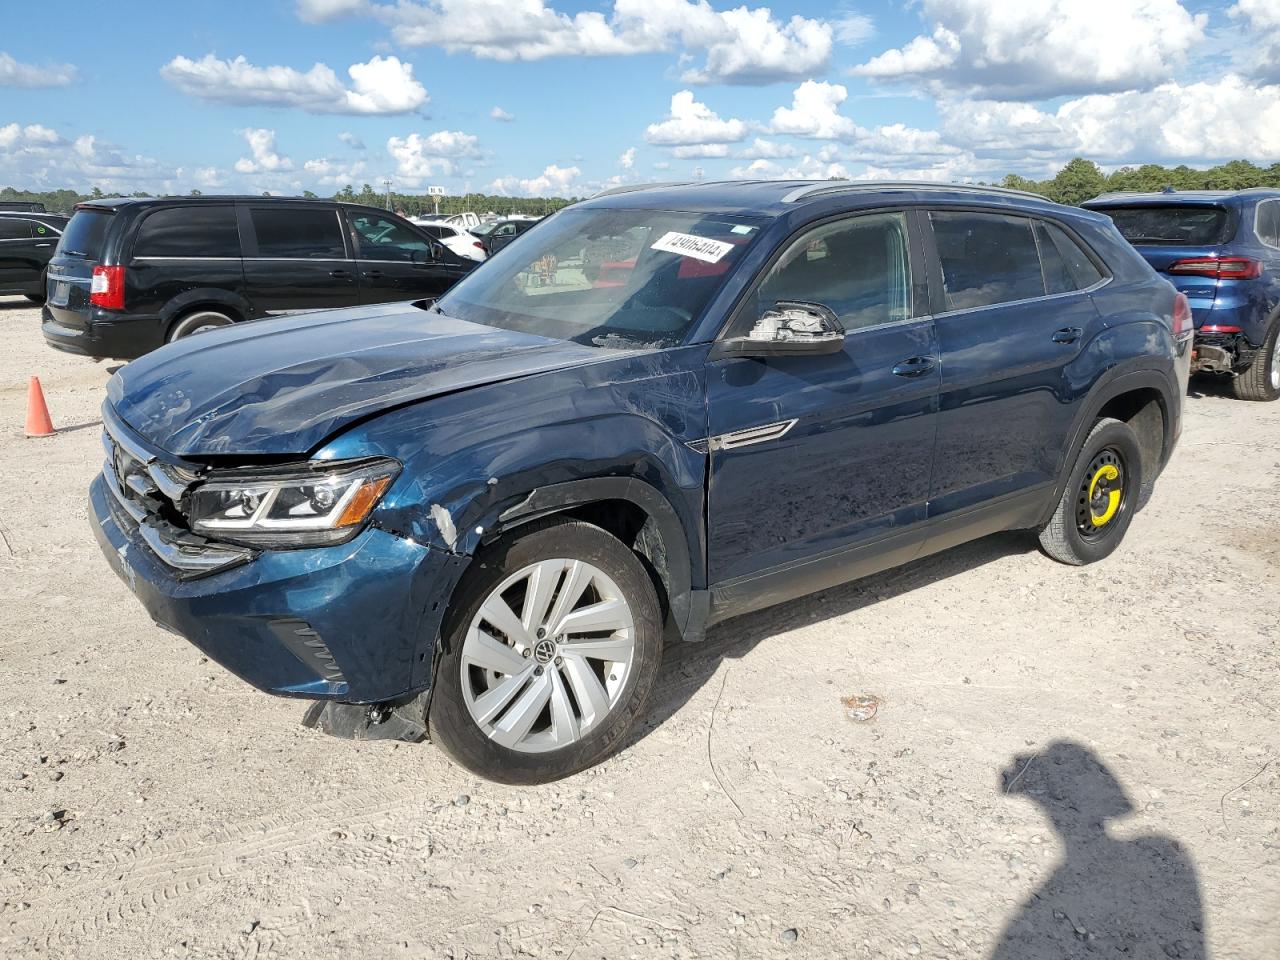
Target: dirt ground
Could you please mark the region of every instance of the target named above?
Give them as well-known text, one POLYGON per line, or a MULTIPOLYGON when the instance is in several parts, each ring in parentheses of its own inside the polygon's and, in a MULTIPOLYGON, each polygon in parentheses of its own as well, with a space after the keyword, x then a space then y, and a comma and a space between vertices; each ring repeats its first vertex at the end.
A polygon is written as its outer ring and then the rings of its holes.
POLYGON ((279 958, 967 957, 1030 960, 1084 956, 1200 957, 1264 960, 1280 956, 1280 404, 1252 405, 1193 390, 1181 447, 1117 556, 1087 569, 1064 568, 1042 556, 1027 535, 1002 535, 713 629, 707 642, 670 651, 643 730, 622 753, 588 772, 546 788, 500 788, 467 775, 429 745, 342 742, 300 727, 303 704, 257 693, 151 622, 100 557, 86 522, 85 489, 101 463, 98 410, 109 367, 58 355, 43 345, 34 308, 0 300, 0 733, 0 956, 279 958), (40 375, 60 434, 40 441, 22 438, 27 376, 40 375))

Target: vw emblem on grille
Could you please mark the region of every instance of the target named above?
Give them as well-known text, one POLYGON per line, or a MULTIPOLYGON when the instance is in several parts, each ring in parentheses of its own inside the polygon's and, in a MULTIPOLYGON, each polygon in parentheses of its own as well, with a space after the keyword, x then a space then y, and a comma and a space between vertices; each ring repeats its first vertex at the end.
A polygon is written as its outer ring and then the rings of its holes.
POLYGON ((556 645, 552 640, 543 638, 536 643, 533 649, 535 659, 538 663, 543 664, 549 663, 553 658, 556 650, 556 645))

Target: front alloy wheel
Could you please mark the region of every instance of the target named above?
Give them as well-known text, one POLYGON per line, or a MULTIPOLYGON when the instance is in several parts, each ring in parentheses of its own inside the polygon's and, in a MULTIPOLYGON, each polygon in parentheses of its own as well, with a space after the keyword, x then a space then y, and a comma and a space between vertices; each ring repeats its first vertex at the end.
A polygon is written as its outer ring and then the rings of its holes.
POLYGON ((512 750, 537 754, 576 743, 604 721, 624 688, 635 653, 635 621, 622 591, 608 575, 588 562, 555 557, 525 566, 493 588, 468 627, 460 661, 462 693, 472 719, 488 738, 512 750))
POLYGON ((570 775, 604 758, 625 735, 639 714, 657 671, 661 651, 662 621, 654 582, 636 554, 603 529, 582 522, 551 520, 520 527, 478 557, 458 589, 442 639, 444 644, 436 675, 429 716, 430 736, 463 766, 487 778, 508 783, 542 783, 570 775))

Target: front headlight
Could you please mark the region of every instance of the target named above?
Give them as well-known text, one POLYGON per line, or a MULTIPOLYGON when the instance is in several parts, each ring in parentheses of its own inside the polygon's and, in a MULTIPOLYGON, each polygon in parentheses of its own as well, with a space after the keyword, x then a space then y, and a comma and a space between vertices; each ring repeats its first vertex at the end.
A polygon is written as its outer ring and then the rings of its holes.
POLYGON ((354 537, 400 471, 400 463, 387 458, 355 461, 314 461, 300 467, 213 473, 208 480, 188 493, 182 505, 193 531, 218 540, 265 547, 311 546, 337 544, 354 537))

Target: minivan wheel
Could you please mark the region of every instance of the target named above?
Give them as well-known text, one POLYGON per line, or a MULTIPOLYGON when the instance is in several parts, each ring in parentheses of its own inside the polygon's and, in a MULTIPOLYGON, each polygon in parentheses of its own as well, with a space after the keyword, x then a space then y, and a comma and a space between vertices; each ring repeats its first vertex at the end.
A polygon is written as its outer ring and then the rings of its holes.
POLYGON ((167 341, 172 342, 192 335, 229 325, 233 322, 230 317, 217 311, 209 310, 197 310, 181 318, 172 328, 167 341))
POLYGON ((1140 447, 1136 434, 1128 424, 1110 418, 1099 420, 1089 434, 1070 474, 1061 499, 1051 520, 1040 532, 1040 544, 1047 555, 1063 563, 1081 565, 1103 559, 1115 550, 1125 535, 1140 499, 1143 479, 1140 447))
POLYGON ((430 737, 464 767, 488 779, 511 784, 542 784, 573 774, 601 760, 624 738, 643 708, 661 659, 662 618, 653 582, 635 554, 603 529, 579 521, 548 521, 518 529, 477 560, 459 588, 443 637, 444 648, 437 670, 429 717, 430 737))
POLYGON ((1277 317, 1272 323, 1262 346, 1257 352, 1251 365, 1232 379, 1233 394, 1238 399, 1253 401, 1273 401, 1280 397, 1280 317, 1277 317))

